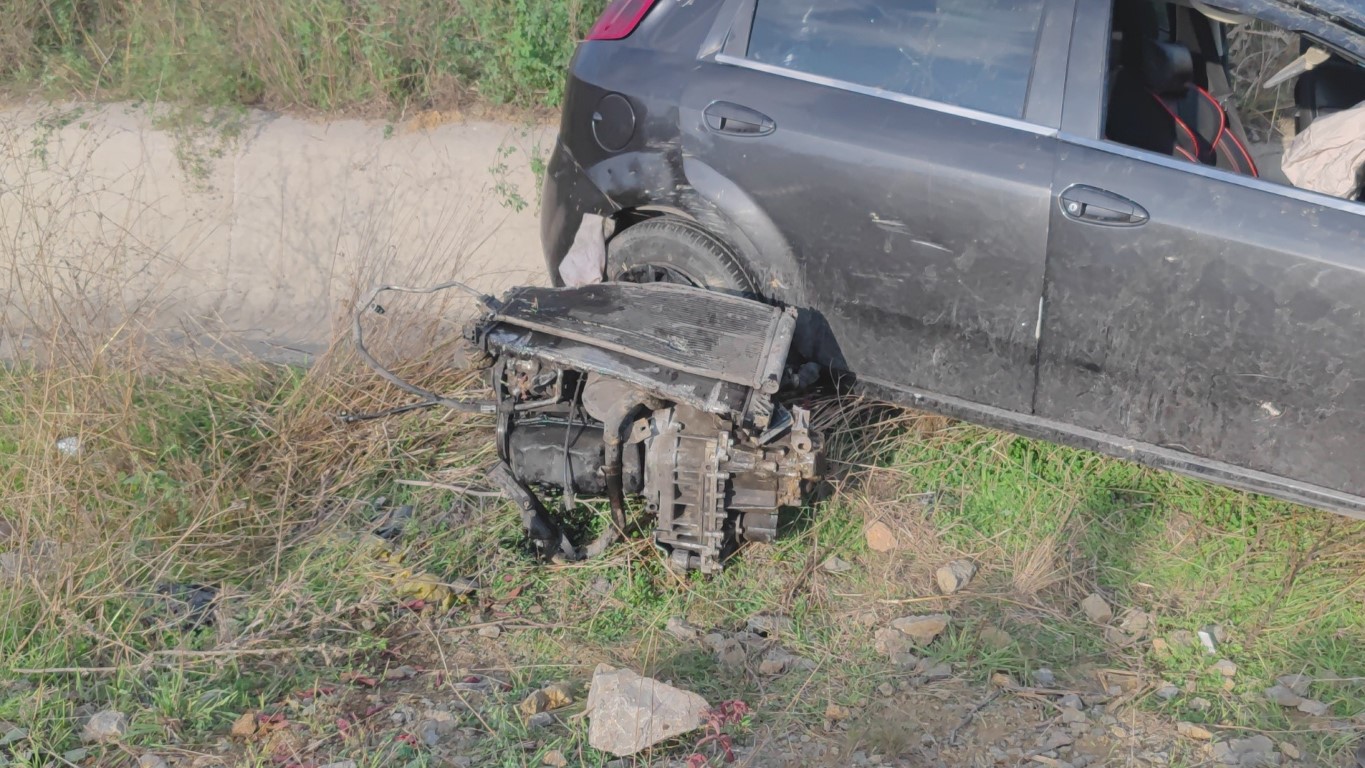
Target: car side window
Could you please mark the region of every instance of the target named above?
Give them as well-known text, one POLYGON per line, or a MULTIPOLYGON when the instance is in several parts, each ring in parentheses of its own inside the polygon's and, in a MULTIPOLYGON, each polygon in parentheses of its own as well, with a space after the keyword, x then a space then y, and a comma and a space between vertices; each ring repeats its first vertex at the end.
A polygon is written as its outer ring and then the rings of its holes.
POLYGON ((846 82, 1016 118, 1024 112, 1046 0, 757 0, 747 53, 750 60, 846 82))

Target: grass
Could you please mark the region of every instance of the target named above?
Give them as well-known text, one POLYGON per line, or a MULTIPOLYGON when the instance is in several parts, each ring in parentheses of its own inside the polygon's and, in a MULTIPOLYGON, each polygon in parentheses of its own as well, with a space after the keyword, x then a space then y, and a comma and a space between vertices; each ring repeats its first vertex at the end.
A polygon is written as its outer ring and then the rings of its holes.
POLYGON ((384 112, 450 108, 475 101, 524 107, 557 106, 563 94, 563 65, 603 4, 602 0, 284 0, 245 0, 239 3, 167 0, 12 0, 5 9, 6 27, 0 31, 0 90, 86 100, 135 100, 221 107, 233 105, 335 112, 384 112))
MULTIPOLYGON (((1342 761, 1365 724, 1365 524, 1065 448, 919 414, 893 412, 833 437, 838 494, 785 516, 781 541, 745 549, 716 578, 676 578, 644 540, 631 541, 594 562, 544 566, 526 556, 515 512, 499 502, 399 483, 406 478, 482 486, 481 470, 491 459, 491 424, 479 418, 432 411, 347 426, 333 415, 403 402, 339 343, 306 369, 225 357, 193 345, 160 346, 150 334, 169 276, 133 283, 149 264, 176 261, 118 228, 83 239, 57 237, 83 226, 80 184, 68 194, 4 209, 8 226, 31 237, 0 242, 7 278, 0 341, 16 352, 0 374, 0 743, 0 764, 123 766, 147 751, 192 764, 281 766, 355 759, 360 766, 445 764, 462 755, 477 765, 536 766, 556 750, 574 765, 603 766, 608 757, 588 747, 580 700, 550 728, 532 728, 516 712, 522 696, 549 681, 584 682, 598 663, 627 666, 697 691, 713 702, 742 699, 754 710, 738 736, 760 756, 794 733, 844 749, 894 754, 918 747, 917 716, 945 731, 959 715, 896 708, 954 698, 977 702, 996 672, 1022 680, 1048 666, 1067 689, 1094 691, 1111 671, 1130 673, 1143 683, 1121 713, 1171 725, 1176 719, 1209 723, 1221 737, 1264 731, 1326 764, 1342 761), (774 677, 724 665, 702 644, 677 640, 663 629, 672 616, 706 630, 735 631, 758 612, 786 615, 794 625, 780 643, 816 666, 774 677), (952 614, 950 629, 925 654, 954 665, 955 681, 903 691, 913 676, 875 652, 874 633, 898 616, 938 611, 952 614), (1260 692, 1280 674, 1307 671, 1335 717, 1310 719, 1267 703, 1260 692), (1108 637, 1078 607, 1091 592, 1152 616, 1151 637, 1108 637), (109 707, 129 715, 129 732, 118 746, 85 746, 79 734, 89 714, 109 707), (981 569, 968 591, 945 598, 932 585, 935 567, 965 556, 981 569), (194 585, 215 587, 214 624, 197 628, 174 597, 194 585), (1218 657, 1174 642, 1168 651, 1152 643, 1215 624, 1227 631, 1218 657), (397 542, 383 543, 371 534, 385 512, 411 503, 415 514, 397 542), (474 595, 412 603, 425 575, 448 585, 478 584, 474 595), (233 723, 257 712, 288 721, 278 732, 231 738, 233 723), (869 551, 863 529, 873 519, 890 525, 900 545, 890 554, 869 551), (435 711, 454 723, 436 748, 412 742, 435 711), (1221 655, 1240 666, 1229 690, 1210 666, 1221 655), (833 554, 852 564, 848 573, 829 574, 818 566, 833 554), (1170 702, 1149 693, 1165 680, 1182 689, 1170 702), (832 705, 853 712, 841 725, 826 716, 832 705), (421 673, 383 679, 406 664, 421 673), (500 625, 495 640, 473 629, 500 625)), ((394 303, 368 336, 384 359, 409 359, 401 373, 443 391, 478 391, 478 380, 447 368, 450 306, 394 303), (415 316, 414 337, 399 332, 415 316)), ((446 274, 461 243, 443 243, 413 268, 446 274)), ((655 758, 682 758, 693 744, 682 738, 660 748, 655 758)), ((1188 743, 1169 763, 1194 766, 1207 758, 1188 743)), ((432 274, 384 276, 412 285, 433 282, 432 274)), ((11 149, 41 162, 38 145, 11 149)), ((53 118, 53 125, 83 119, 73 110, 53 118)), ((360 252, 360 274, 378 274, 360 252)))
MULTIPOLYGON (((886 662, 871 649, 871 630, 899 614, 947 609, 955 623, 933 652, 975 680, 1003 670, 1023 679, 1042 665, 1082 678, 1086 669, 1121 668, 1183 687, 1171 703, 1145 696, 1138 705, 1180 719, 1283 732, 1326 760, 1349 744, 1350 731, 1314 732, 1259 696, 1276 675, 1304 670, 1327 680, 1317 691, 1341 719, 1364 711, 1362 524, 1072 450, 926 417, 902 416, 836 451, 848 471, 841 494, 810 511, 808 526, 773 546, 748 548, 719 577, 679 579, 666 571, 644 542, 623 546, 601 561, 549 568, 531 562, 521 545, 515 515, 502 506, 393 482, 407 477, 471 478, 488 455, 488 426, 474 418, 432 412, 343 428, 327 415, 336 404, 375 407, 393 397, 342 353, 311 369, 143 358, 11 368, 0 374, 0 517, 11 530, 2 549, 35 555, 21 577, 0 582, 0 719, 29 729, 13 760, 37 766, 78 748, 81 717, 106 706, 133 714, 126 750, 201 750, 216 742, 243 712, 282 707, 315 735, 331 727, 324 707, 282 706, 301 690, 337 683, 348 670, 372 675, 404 663, 459 673, 482 666, 507 670, 510 690, 490 693, 467 724, 488 733, 475 748, 495 764, 534 765, 552 748, 598 766, 581 722, 559 729, 529 753, 508 748, 531 736, 513 710, 524 691, 553 679, 578 678, 600 660, 640 668, 687 685, 713 701, 741 698, 756 708, 755 727, 815 727, 828 703, 867 707, 886 678, 886 662), (667 618, 681 615, 699 627, 738 628, 756 612, 784 613, 796 623, 786 648, 818 663, 814 672, 767 680, 725 669, 709 654, 661 632, 667 618), (478 581, 479 595, 449 611, 411 612, 365 533, 374 523, 378 496, 415 505, 418 512, 399 545, 403 568, 478 581), (1097 589, 1115 605, 1150 611, 1161 635, 1218 623, 1228 628, 1223 654, 1241 667, 1230 691, 1209 668, 1212 658, 1191 647, 1160 654, 1149 642, 1111 643, 1076 608, 1080 597, 1097 589), (154 596, 163 583, 211 583, 222 590, 213 627, 186 631, 154 596), (982 570, 965 596, 936 597, 929 578, 934 567, 957 555, 972 557, 982 570), (509 627, 497 643, 445 640, 447 627, 501 618, 509 627), (870 517, 890 521, 903 545, 890 555, 867 551, 861 528, 870 517), (831 552, 855 564, 853 572, 835 577, 812 568, 831 552), (979 637, 985 627, 1004 629, 1014 642, 990 648, 979 637), (78 436, 81 452, 67 457, 53 447, 60 436, 78 436), (14 670, 89 667, 84 674, 14 670), (1188 707, 1195 696, 1214 703, 1206 712, 1188 707)), ((325 746, 335 756, 423 761, 426 755, 378 728, 368 736, 325 746)), ((247 744, 232 752, 242 764, 267 764, 268 744, 247 744)), ((433 366, 428 382, 457 384, 433 366)), ((860 738, 891 738, 869 726, 860 738)))

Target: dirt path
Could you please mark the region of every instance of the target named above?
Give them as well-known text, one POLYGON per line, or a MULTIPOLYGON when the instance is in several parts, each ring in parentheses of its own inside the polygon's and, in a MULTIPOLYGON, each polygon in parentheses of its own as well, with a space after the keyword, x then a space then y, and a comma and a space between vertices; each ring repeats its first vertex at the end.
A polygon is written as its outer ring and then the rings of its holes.
POLYGON ((263 112, 190 118, 128 104, 105 105, 21 105, 0 109, 0 281, 10 331, 42 320, 15 316, 15 307, 45 304, 48 311, 67 312, 76 306, 95 314, 142 306, 140 316, 157 325, 294 349, 313 349, 331 339, 333 310, 353 297, 355 288, 381 281, 427 283, 459 276, 489 290, 543 278, 537 211, 538 183, 530 169, 532 158, 547 154, 553 143, 553 129, 461 120, 457 115, 427 113, 405 122, 356 121, 318 122, 263 112), (101 288, 116 287, 123 306, 86 306, 101 288))

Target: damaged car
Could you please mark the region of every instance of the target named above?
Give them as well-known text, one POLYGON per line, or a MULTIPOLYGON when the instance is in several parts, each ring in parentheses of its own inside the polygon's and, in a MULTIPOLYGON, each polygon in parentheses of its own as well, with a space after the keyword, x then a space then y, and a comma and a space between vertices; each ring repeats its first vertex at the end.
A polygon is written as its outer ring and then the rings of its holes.
POLYGON ((612 0, 571 63, 561 128, 544 185, 542 235, 553 287, 524 287, 490 298, 465 335, 488 370, 495 399, 481 404, 447 400, 393 380, 429 402, 496 414, 499 462, 489 476, 518 505, 533 549, 544 558, 583 559, 647 525, 671 567, 713 573, 744 542, 774 539, 782 507, 797 505, 821 482, 826 419, 811 385, 832 383, 881 400, 1095 451, 1359 517, 1365 510, 1365 144, 1365 7, 1336 0, 942 0, 612 0), (1255 89, 1292 94, 1294 119, 1270 133, 1250 129, 1234 85, 1237 28, 1296 41, 1255 89), (592 541, 575 541, 568 519, 582 496, 604 500, 606 522, 592 541))
MULTIPOLYGON (((674 323, 672 294, 634 295, 621 285, 685 287, 701 313, 714 295, 794 313, 785 370, 809 363, 846 374, 858 390, 891 402, 1075 446, 1359 517, 1365 516, 1365 204, 1360 203, 1364 137, 1341 124, 1365 110, 1365 6, 1340 0, 915 0, 614 0, 572 59, 559 137, 544 182, 542 232, 551 279, 606 293, 591 299, 618 313, 626 302, 674 323), (1297 41, 1257 88, 1292 90, 1291 121, 1272 137, 1249 131, 1231 43, 1240 27, 1297 41)), ((764 437, 778 415, 799 425, 799 411, 751 399, 765 386, 757 364, 742 377, 720 377, 726 359, 698 365, 698 344, 725 350, 716 333, 767 334, 760 312, 753 308, 679 332, 613 333, 613 353, 673 364, 656 372, 691 394, 658 402, 646 432, 657 442, 677 419, 717 437, 705 447, 674 441, 658 456, 630 457, 615 484, 654 489, 666 473, 732 478, 726 499, 739 499, 738 471, 720 468, 712 451, 731 440, 773 476, 806 477, 812 465, 792 430, 779 458, 764 437)), ((530 385, 510 384, 515 402, 576 399, 553 366, 554 357, 507 340, 510 371, 524 364, 530 385)), ((763 481, 762 504, 738 504, 732 527, 766 532, 765 511, 791 497, 763 481)), ((635 425, 601 402, 592 408, 607 443, 633 440, 635 425)), ((683 515, 695 535, 712 536, 718 524, 683 515)), ((703 517, 730 502, 695 502, 703 517)), ((638 392, 613 395, 616 404, 637 402, 638 392)))

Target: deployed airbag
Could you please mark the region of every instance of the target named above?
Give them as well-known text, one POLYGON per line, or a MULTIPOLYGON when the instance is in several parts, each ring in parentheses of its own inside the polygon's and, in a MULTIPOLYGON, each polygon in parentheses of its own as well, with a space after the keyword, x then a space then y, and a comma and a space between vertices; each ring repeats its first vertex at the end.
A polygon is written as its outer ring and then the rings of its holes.
POLYGON ((1318 118, 1303 132, 1294 139, 1285 155, 1282 166, 1284 174, 1297 187, 1349 199, 1359 199, 1365 185, 1365 102, 1350 109, 1318 118))

